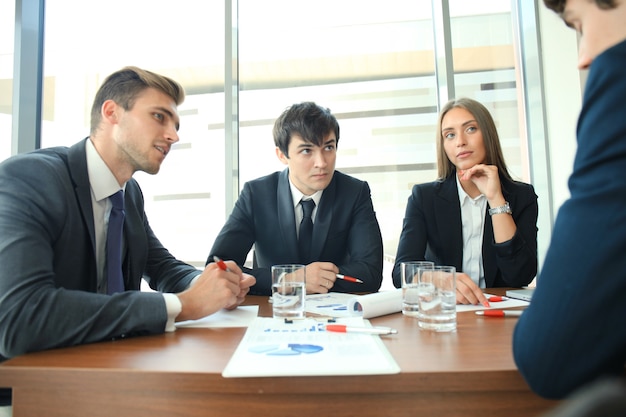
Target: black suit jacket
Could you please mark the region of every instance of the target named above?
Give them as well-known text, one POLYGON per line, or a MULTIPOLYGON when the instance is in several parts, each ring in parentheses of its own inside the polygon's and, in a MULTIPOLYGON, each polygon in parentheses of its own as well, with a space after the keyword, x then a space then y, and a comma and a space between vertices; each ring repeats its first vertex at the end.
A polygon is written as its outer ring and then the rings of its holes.
MULTIPOLYGON (((396 287, 401 287, 401 277, 400 266, 401 262, 429 260, 438 265, 456 266, 457 271, 462 272, 463 256, 463 244, 461 212, 455 175, 451 175, 446 180, 415 185, 408 201, 393 272, 393 282, 396 287)), ((486 287, 519 287, 529 284, 537 273, 537 229, 536 225, 538 214, 537 198, 532 185, 519 182, 512 182, 501 178, 502 189, 505 200, 510 203, 517 229, 516 233, 511 240, 498 244, 494 242, 491 216, 486 213, 482 252, 486 287)))
MULTIPOLYGON (((302 263, 299 258, 296 231, 294 208, 288 177, 288 169, 266 176, 246 183, 230 216, 215 241, 207 262, 212 262, 213 256, 235 260, 239 265, 243 265, 250 250, 254 244, 255 262, 252 269, 243 268, 256 277, 256 285, 251 288, 251 294, 271 294, 271 266, 276 264, 293 263, 302 263)), ((311 252, 311 257, 317 261, 332 262, 339 267, 341 273, 361 279, 364 283, 358 284, 337 280, 331 291, 350 292, 374 292, 379 289, 382 281, 383 250, 380 230, 373 207, 368 183, 335 171, 332 181, 322 194, 315 219, 311 252)))
POLYGON ((152 231, 144 212, 143 196, 138 184, 132 178, 126 185, 124 237, 126 250, 123 266, 126 292, 110 296, 96 293, 97 283, 94 224, 84 140, 70 148, 62 147, 46 149, 12 157, 0 165, 0 355, 8 357, 31 351, 73 345, 138 334, 162 333, 168 318, 162 294, 139 292, 142 277, 146 278, 152 288, 164 292, 178 292, 184 290, 199 271, 193 267, 176 260, 161 244, 152 231))

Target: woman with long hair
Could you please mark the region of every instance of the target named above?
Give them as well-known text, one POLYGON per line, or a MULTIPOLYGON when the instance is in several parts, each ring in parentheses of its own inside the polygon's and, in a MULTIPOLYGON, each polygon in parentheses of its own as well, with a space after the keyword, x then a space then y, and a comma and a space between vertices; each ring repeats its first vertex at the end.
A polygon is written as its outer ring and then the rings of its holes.
POLYGON ((506 166, 494 120, 483 104, 468 98, 450 100, 440 111, 437 133, 437 155, 438 179, 433 182, 415 185, 408 201, 393 272, 393 281, 396 288, 401 286, 400 263, 410 261, 429 260, 436 264, 456 266, 457 271, 457 303, 489 305, 480 288, 499 287, 521 287, 531 283, 537 272, 537 224, 538 209, 537 198, 532 185, 513 180, 506 166))

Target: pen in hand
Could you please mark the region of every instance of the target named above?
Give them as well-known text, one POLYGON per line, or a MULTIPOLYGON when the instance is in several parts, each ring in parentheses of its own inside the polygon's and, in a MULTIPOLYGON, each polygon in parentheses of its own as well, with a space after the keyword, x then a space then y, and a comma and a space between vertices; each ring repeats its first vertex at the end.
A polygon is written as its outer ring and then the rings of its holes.
MULTIPOLYGON (((212 256, 214 261, 221 270, 228 272, 232 272, 231 270, 222 259, 216 256, 212 256)), ((242 275, 241 280, 243 280, 243 276, 242 275)))
POLYGON ((336 278, 350 282, 359 283, 363 283, 363 281, 357 278, 341 274, 336 274, 336 278))
POLYGON ((230 272, 230 270, 223 260, 216 256, 213 256, 213 259, 220 269, 224 271, 230 272))

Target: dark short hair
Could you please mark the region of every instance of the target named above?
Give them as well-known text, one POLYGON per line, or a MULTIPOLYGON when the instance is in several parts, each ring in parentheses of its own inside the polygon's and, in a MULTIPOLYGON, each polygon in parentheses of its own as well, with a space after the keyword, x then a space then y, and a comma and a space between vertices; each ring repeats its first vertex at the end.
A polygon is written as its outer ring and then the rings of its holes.
POLYGON ((274 141, 276 145, 286 157, 289 157, 288 153, 288 149, 292 135, 296 134, 302 137, 304 141, 314 144, 318 146, 322 146, 324 139, 329 133, 334 132, 338 143, 340 135, 339 125, 336 118, 330 111, 330 109, 322 107, 313 102, 302 102, 291 106, 282 113, 275 122, 273 130, 274 141))
POLYGON ((104 102, 111 99, 121 106, 126 110, 132 109, 136 99, 146 88, 153 88, 159 90, 173 99, 176 105, 180 105, 186 96, 181 85, 175 81, 167 77, 145 70, 132 66, 128 66, 108 76, 98 90, 93 103, 91 111, 91 123, 90 130, 92 134, 96 131, 101 121, 101 108, 104 102))
MULTIPOLYGON (((560 14, 564 13, 565 5, 567 0, 544 0, 545 6, 557 13, 560 14)), ((601 9, 610 9, 616 7, 615 0, 594 0, 597 6, 601 9)))
POLYGON ((486 107, 478 101, 468 98, 459 98, 448 101, 443 107, 439 115, 436 135, 438 178, 442 180, 448 177, 456 172, 456 168, 448 158, 443 145, 442 123, 445 115, 451 110, 455 108, 463 108, 472 114, 475 119, 482 134, 485 148, 486 156, 485 164, 494 165, 498 168, 499 175, 509 180, 512 180, 504 159, 499 137, 495 123, 490 113, 486 107))

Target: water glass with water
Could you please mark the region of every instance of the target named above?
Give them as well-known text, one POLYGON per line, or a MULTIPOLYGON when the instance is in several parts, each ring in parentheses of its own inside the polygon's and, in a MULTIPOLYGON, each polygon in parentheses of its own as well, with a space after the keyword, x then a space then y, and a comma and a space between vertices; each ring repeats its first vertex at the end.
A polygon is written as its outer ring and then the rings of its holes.
POLYGON ((429 261, 412 261, 410 262, 401 262, 401 269, 402 291, 402 313, 407 316, 417 317, 418 309, 418 287, 420 274, 427 270, 432 270, 434 267, 434 263, 429 261))
POLYGON ((429 271, 420 275, 419 279, 418 292, 419 310, 417 315, 418 319, 418 324, 421 329, 429 330, 439 332, 448 332, 456 330, 456 269, 452 266, 435 266, 433 270, 429 271))
POLYGON ((305 316, 306 279, 305 274, 306 270, 305 265, 295 264, 285 264, 271 266, 272 282, 272 295, 273 317, 282 318, 301 318, 305 316))

